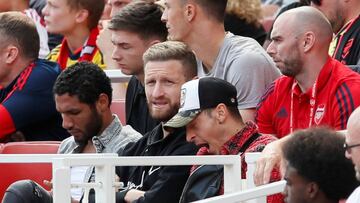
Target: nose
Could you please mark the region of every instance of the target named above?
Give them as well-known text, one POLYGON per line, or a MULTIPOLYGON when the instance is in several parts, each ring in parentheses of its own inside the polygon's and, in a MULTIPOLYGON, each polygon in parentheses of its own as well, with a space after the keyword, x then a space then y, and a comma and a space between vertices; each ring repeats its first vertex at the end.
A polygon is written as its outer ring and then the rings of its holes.
POLYGON ((121 61, 123 57, 122 56, 120 49, 115 45, 112 53, 112 59, 116 61, 121 61))
POLYGON ((167 21, 167 9, 165 8, 161 17, 161 21, 166 23, 167 21))
POLYGON ((275 54, 276 52, 273 41, 268 45, 268 46, 266 50, 269 55, 275 54))
POLYGON ((70 117, 63 114, 62 117, 63 121, 62 123, 62 127, 67 130, 68 130, 72 129, 74 125, 73 121, 70 117))
POLYGON ((351 151, 350 153, 351 148, 350 150, 345 150, 345 157, 349 159, 351 159, 351 151))
POLYGON ((155 98, 159 98, 163 96, 164 94, 163 88, 160 82, 156 82, 156 83, 153 89, 152 96, 155 98))
POLYGON ((46 3, 44 7, 41 11, 44 16, 48 15, 48 6, 46 3))

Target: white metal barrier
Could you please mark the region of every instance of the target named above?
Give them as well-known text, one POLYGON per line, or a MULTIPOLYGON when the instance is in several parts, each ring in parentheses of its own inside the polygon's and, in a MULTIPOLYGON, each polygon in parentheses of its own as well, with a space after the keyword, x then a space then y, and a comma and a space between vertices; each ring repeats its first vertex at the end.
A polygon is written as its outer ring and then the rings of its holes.
POLYGON ((283 191, 286 183, 287 182, 283 180, 281 181, 275 182, 261 186, 260 186, 246 190, 229 194, 227 194, 206 199, 198 201, 195 202, 198 203, 225 203, 223 202, 230 203, 236 203, 245 201, 250 202, 247 200, 252 200, 257 198, 262 197, 266 199, 266 196, 278 193, 283 191))
MULTIPOLYGON (((105 157, 100 159, 96 159, 89 157, 77 157, 57 158, 53 160, 53 191, 54 203, 66 202, 70 202, 70 166, 76 166, 91 165, 95 166, 95 183, 90 184, 94 187, 96 194, 96 202, 115 202, 115 188, 118 184, 115 181, 115 166, 146 166, 157 165, 168 166, 191 165, 200 165, 204 164, 211 165, 224 165, 224 189, 226 194, 241 190, 241 161, 238 155, 233 155, 229 156, 157 156, 153 157, 149 156, 145 157, 119 157, 115 158, 111 157, 105 157)), ((90 183, 83 183, 84 186, 88 187, 90 183)))
POLYGON ((104 70, 104 71, 106 74, 110 79, 112 83, 119 83, 128 82, 131 76, 123 74, 121 71, 122 70, 115 70, 111 69, 109 70, 104 70))
MULTIPOLYGON (((115 202, 115 190, 121 184, 115 181, 115 166, 143 166, 160 165, 164 166, 181 165, 224 165, 224 191, 225 195, 230 194, 236 194, 242 189, 241 178, 241 160, 238 155, 218 156, 171 156, 141 157, 119 157, 115 154, 73 154, 69 155, 59 154, 29 154, 23 155, 19 154, 13 155, 8 154, 4 155, 0 155, 0 163, 53 163, 53 191, 54 203, 70 202, 70 187, 94 188, 96 192, 96 202, 115 202), (96 171, 95 178, 95 183, 70 184, 70 166, 94 166, 96 171)), ((248 168, 247 172, 246 187, 247 189, 255 187, 253 183, 253 172, 255 168, 255 162, 260 153, 248 153, 245 158, 247 163, 248 168)), ((257 203, 266 202, 266 197, 262 196, 253 196, 258 199, 251 201, 257 203)), ((223 198, 227 198, 227 196, 219 196, 223 198)))

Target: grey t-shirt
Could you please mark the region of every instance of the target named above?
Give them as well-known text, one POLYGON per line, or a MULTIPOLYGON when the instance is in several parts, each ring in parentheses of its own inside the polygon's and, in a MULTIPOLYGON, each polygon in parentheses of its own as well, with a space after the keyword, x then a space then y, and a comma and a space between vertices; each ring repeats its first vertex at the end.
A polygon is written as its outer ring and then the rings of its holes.
POLYGON ((279 70, 276 68, 275 64, 271 58, 259 44, 254 40, 250 38, 233 35, 232 33, 227 33, 222 46, 220 49, 218 56, 211 70, 207 74, 204 68, 202 62, 198 59, 198 76, 200 77, 207 76, 221 78, 233 84, 237 88, 238 109, 244 109, 255 108, 266 89, 273 81, 281 75, 279 70))

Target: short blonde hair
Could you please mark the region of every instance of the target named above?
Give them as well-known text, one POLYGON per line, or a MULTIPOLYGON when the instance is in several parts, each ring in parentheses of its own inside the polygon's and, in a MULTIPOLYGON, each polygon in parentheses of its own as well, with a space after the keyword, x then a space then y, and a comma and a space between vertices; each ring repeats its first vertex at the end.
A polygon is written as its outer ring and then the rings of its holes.
POLYGON ((261 4, 260 0, 228 0, 226 11, 227 13, 235 15, 245 20, 248 24, 258 23, 262 16, 261 15, 261 4))
POLYGON ((189 80, 196 76, 197 72, 197 63, 195 55, 191 49, 187 45, 182 42, 174 41, 164 41, 166 42, 157 43, 151 46, 143 55, 144 66, 150 61, 162 61, 175 60, 180 61, 182 65, 184 70, 184 74, 185 78, 189 80))

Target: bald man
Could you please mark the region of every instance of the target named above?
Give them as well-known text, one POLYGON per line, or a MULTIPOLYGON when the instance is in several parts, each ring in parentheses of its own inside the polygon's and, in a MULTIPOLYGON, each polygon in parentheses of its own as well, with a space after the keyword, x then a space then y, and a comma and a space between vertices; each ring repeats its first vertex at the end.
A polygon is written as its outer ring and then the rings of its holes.
POLYGON ((315 126, 327 126, 337 130, 341 130, 346 128, 347 120, 351 113, 360 103, 360 76, 339 62, 331 58, 327 53, 332 37, 331 25, 323 14, 315 8, 309 7, 302 7, 290 10, 281 14, 275 22, 271 37, 272 41, 267 50, 284 76, 275 81, 273 85, 267 91, 258 107, 256 120, 259 127, 260 133, 269 134, 273 134, 282 139, 267 146, 263 152, 263 156, 258 163, 255 178, 257 184, 262 184, 268 182, 271 169, 281 160, 281 145, 287 138, 286 136, 298 129, 303 129, 315 126))
POLYGON ((360 1, 358 0, 311 0, 311 5, 316 8, 320 10, 327 18, 330 22, 332 26, 333 31, 335 35, 334 39, 330 46, 329 53, 336 59, 340 61, 344 64, 351 65, 360 65, 360 45, 359 47, 360 39, 360 1))
MULTIPOLYGON (((347 132, 345 136, 346 138, 344 147, 346 151, 345 152, 345 156, 349 159, 351 159, 354 165, 356 173, 356 177, 360 182, 360 138, 359 134, 360 130, 360 108, 357 108, 351 115, 348 122, 347 128, 347 132)), ((350 196, 347 201, 347 203, 356 203, 360 202, 360 185, 350 196)))

